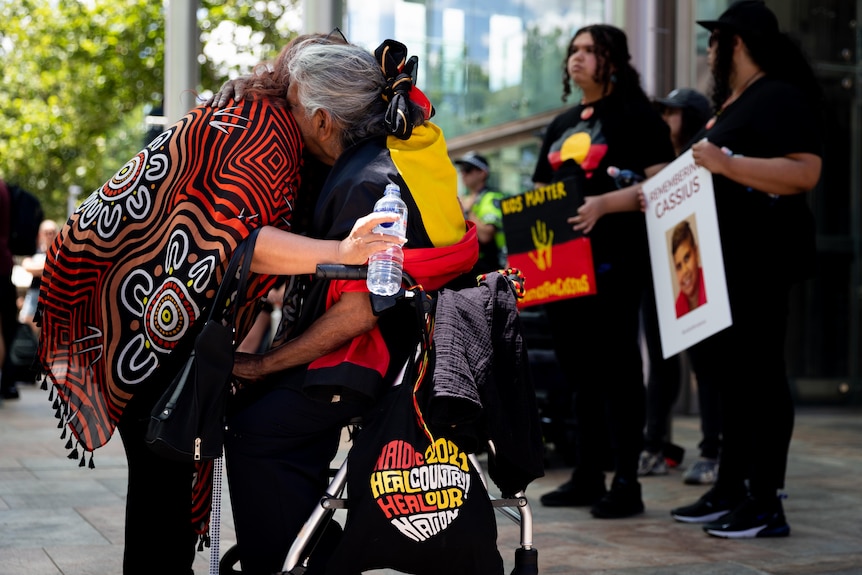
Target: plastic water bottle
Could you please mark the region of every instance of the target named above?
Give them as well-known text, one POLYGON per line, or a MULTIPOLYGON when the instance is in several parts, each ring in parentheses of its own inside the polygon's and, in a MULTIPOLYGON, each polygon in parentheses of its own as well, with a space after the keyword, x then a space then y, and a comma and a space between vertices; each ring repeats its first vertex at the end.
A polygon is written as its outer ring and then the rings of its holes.
POLYGON ((630 170, 624 169, 622 170, 615 166, 609 166, 607 170, 608 175, 613 179, 618 189, 621 189, 630 186, 643 180, 644 178, 630 170))
MULTIPOLYGON (((367 274, 367 286, 370 292, 377 295, 386 296, 394 295, 400 290, 402 282, 403 252, 400 245, 392 245, 386 250, 378 252, 371 256, 369 260, 367 274)), ((374 207, 374 212, 397 212, 400 217, 395 221, 380 224, 373 230, 378 233, 384 233, 400 237, 406 237, 407 217, 407 206, 401 198, 399 186, 391 183, 386 186, 383 197, 377 201, 374 207)))

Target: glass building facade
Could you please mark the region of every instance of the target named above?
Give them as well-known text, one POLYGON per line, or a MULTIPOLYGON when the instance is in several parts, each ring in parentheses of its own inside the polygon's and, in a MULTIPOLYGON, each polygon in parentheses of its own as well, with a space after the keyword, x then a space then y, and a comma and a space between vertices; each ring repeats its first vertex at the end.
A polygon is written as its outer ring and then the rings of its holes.
POLYGON ((444 131, 454 153, 474 148, 494 158, 493 186, 513 195, 530 186, 529 177, 535 161, 537 142, 535 135, 562 106, 562 59, 573 31, 587 24, 605 21, 608 9, 606 0, 552 0, 534 1, 512 0, 421 1, 393 0, 347 0, 343 26, 350 41, 373 49, 384 38, 395 38, 407 45, 411 55, 416 54, 420 61, 418 83, 435 105, 436 113, 434 120, 444 131), (500 145, 501 130, 509 132, 512 144, 500 145))
POLYGON ((379 0, 347 0, 346 34, 352 42, 374 48, 382 38, 392 37, 404 42, 420 60, 419 85, 433 101, 437 110, 437 121, 449 139, 525 118, 560 107, 561 59, 572 31, 587 23, 603 21, 605 0, 523 2, 510 0, 494 1, 426 2, 379 0))
MULTIPOLYGON (((552 118, 579 97, 575 92, 566 104, 561 100, 563 58, 572 33, 585 24, 608 22, 626 30, 633 62, 649 96, 662 96, 675 87, 688 86, 709 92, 709 74, 706 63, 707 32, 696 25, 695 20, 716 18, 731 2, 722 0, 306 0, 307 29, 317 31, 340 25, 350 41, 373 49, 385 38, 399 39, 420 59, 418 83, 436 106, 435 122, 444 129, 453 159, 471 149, 485 154, 491 162, 493 187, 512 195, 529 189, 542 129, 552 118)), ((827 138, 822 182, 809 198, 818 226, 819 267, 817 277, 800 286, 793 295, 788 344, 788 370, 800 403, 862 403, 860 319, 862 292, 862 168, 862 31, 857 20, 862 12, 862 0, 767 0, 782 28, 799 41, 810 58, 827 98, 825 126, 827 138)))

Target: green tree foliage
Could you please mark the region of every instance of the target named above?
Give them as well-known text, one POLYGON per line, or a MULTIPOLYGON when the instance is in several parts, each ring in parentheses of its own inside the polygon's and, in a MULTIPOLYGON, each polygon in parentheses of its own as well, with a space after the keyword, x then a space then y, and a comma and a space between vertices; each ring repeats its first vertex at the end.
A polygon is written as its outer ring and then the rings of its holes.
MULTIPOLYGON (((72 183, 83 187, 85 195, 100 185, 145 143, 145 116, 161 106, 164 76, 165 23, 162 2, 147 0, 0 0, 0 176, 33 191, 42 201, 48 217, 65 220, 67 190, 72 183)), ((210 89, 250 69, 249 57, 269 60, 295 33, 290 30, 288 16, 299 1, 279 2, 252 0, 200 0, 198 14, 202 51, 200 56, 202 85, 210 89), (206 57, 208 42, 212 41, 216 30, 220 41, 233 49, 225 60, 215 61, 206 57)))
POLYGON ((203 48, 201 83, 204 88, 217 89, 226 79, 248 72, 255 63, 275 58, 282 47, 295 36, 301 25, 298 8, 302 0, 283 0, 262 2, 258 0, 201 0, 201 9, 198 15, 198 25, 201 31, 200 37, 203 48), (227 59, 220 59, 216 57, 218 47, 224 47, 227 59))

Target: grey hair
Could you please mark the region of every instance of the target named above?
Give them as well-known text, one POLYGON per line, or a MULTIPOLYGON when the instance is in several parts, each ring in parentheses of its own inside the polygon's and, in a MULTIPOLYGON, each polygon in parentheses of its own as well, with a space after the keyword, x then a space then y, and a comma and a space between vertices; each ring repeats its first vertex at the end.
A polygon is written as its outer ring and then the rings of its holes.
POLYGON ((326 110, 342 130, 341 143, 345 149, 367 137, 385 135, 386 129, 384 121, 387 105, 382 96, 386 83, 382 70, 372 54, 358 46, 346 44, 324 44, 308 42, 297 47, 288 65, 290 82, 297 84, 297 95, 308 116, 312 117, 318 110, 326 110))

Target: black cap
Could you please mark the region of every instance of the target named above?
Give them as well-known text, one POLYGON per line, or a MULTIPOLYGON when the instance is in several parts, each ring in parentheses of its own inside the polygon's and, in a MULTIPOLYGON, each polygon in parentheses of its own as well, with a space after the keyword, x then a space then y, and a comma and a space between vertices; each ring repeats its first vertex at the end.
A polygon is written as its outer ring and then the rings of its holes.
POLYGON ((775 15, 765 4, 762 0, 738 0, 726 9, 717 20, 700 20, 696 23, 711 31, 718 29, 727 29, 739 34, 744 38, 748 36, 756 36, 767 37, 777 35, 779 31, 778 21, 775 15))
POLYGON ((454 162, 457 165, 467 165, 485 172, 489 174, 489 165, 486 158, 473 152, 471 152, 454 162))
POLYGON ((694 89, 686 88, 680 88, 672 91, 664 98, 655 99, 657 103, 670 108, 688 108, 693 110, 705 119, 711 115, 711 106, 707 97, 694 89))

